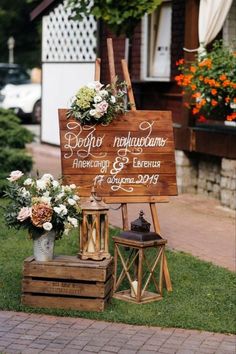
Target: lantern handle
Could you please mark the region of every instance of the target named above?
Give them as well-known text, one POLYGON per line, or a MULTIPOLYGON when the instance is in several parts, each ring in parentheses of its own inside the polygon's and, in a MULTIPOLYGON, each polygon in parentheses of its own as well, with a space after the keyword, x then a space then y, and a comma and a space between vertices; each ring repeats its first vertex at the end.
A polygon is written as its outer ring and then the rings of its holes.
POLYGON ((100 201, 103 199, 97 195, 95 189, 94 185, 91 190, 91 195, 92 199, 97 200, 95 201, 100 201))

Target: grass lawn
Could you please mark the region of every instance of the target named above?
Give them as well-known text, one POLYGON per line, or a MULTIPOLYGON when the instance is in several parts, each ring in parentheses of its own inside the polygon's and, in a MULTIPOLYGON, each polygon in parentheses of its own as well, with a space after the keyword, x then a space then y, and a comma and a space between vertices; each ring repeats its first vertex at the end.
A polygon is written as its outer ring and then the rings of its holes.
MULTIPOLYGON (((8 230, 5 226, 1 211, 0 220, 1 227, 0 232, 0 310, 21 311, 66 316, 71 316, 141 325, 198 329, 216 332, 229 333, 235 333, 236 327, 235 315, 236 311, 236 283, 235 274, 222 268, 215 266, 210 263, 201 261, 187 254, 180 252, 167 252, 168 264, 174 292, 169 293, 164 290, 163 300, 148 304, 137 305, 113 299, 109 307, 102 313, 83 312, 68 310, 42 309, 31 308, 21 305, 20 301, 21 295, 22 268, 24 259, 32 254, 32 241, 28 240, 26 231, 8 230)), ((78 242, 75 232, 71 237, 57 241, 55 254, 76 255, 78 248, 78 242)), ((111 234, 117 234, 118 230, 112 229, 111 234)), ((111 253, 113 252, 111 240, 111 253)))

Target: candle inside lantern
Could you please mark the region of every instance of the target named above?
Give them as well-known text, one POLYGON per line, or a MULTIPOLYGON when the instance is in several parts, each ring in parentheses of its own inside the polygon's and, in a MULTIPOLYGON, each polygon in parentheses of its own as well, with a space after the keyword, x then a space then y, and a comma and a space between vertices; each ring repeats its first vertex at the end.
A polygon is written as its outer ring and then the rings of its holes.
POLYGON ((95 252, 95 248, 96 236, 96 229, 93 229, 92 231, 92 235, 90 235, 88 246, 88 247, 87 251, 92 253, 95 252))
POLYGON ((131 292, 130 296, 135 298, 137 294, 138 282, 139 281, 135 280, 133 282, 132 280, 131 292))

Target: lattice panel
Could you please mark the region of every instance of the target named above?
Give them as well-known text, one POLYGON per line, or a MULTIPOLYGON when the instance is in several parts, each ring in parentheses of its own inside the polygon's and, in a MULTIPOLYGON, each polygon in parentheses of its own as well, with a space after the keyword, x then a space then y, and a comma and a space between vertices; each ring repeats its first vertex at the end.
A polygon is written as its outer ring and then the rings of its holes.
POLYGON ((42 62, 93 62, 96 58, 96 47, 97 23, 92 15, 81 21, 74 21, 68 18, 71 16, 71 10, 66 7, 64 2, 53 9, 48 15, 43 17, 43 35, 42 62))

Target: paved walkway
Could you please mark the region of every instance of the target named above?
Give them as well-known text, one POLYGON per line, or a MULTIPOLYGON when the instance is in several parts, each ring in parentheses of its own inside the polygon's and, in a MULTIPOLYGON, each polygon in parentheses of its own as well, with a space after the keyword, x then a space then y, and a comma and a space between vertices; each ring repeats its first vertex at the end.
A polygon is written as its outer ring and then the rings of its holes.
POLYGON ((39 354, 37 353, 52 354, 58 353, 65 354, 92 354, 96 353, 105 354, 112 354, 116 353, 125 354, 131 354, 135 353, 146 354, 160 353, 165 354, 235 354, 236 346, 236 336, 206 332, 202 331, 177 329, 126 325, 78 318, 66 318, 51 316, 21 313, 7 312, 0 312, 0 350, 3 353, 39 354))

